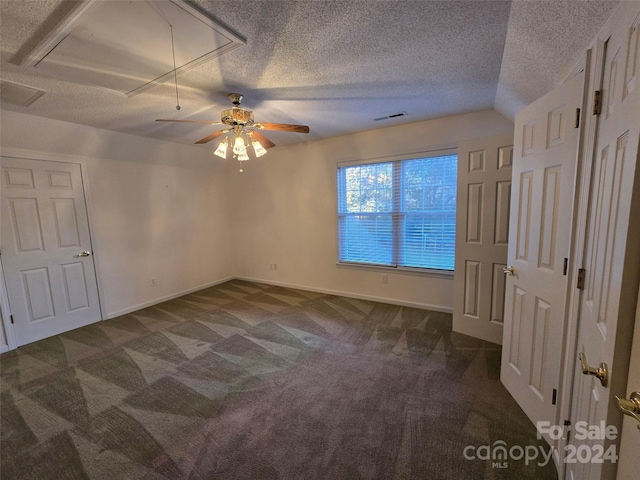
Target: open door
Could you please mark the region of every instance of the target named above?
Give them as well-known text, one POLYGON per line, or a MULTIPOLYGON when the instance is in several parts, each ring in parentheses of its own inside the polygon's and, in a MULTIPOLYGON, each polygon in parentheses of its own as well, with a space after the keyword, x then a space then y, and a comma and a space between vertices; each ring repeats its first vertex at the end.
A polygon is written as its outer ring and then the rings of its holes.
POLYGON ((453 331, 498 344, 502 343, 504 316, 505 275, 501 272, 506 265, 509 228, 509 212, 511 193, 511 174, 513 159, 513 133, 459 142, 458 151, 458 168, 456 230, 456 269, 454 277, 453 331))
MULTIPOLYGON (((508 266, 506 270, 505 317, 502 358, 501 381, 533 422, 545 421, 555 424, 557 415, 557 399, 559 394, 566 305, 568 296, 567 273, 569 257, 579 136, 576 115, 582 104, 584 73, 580 73, 555 90, 520 111, 515 120, 511 207, 508 254, 508 266)), ((554 440, 547 436, 547 440, 552 445, 554 440)))

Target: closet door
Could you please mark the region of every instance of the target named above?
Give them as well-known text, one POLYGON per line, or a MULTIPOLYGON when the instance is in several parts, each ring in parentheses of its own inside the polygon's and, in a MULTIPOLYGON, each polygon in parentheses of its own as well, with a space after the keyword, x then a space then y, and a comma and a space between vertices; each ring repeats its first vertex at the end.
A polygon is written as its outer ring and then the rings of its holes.
POLYGON ((101 319, 96 280, 80 164, 2 157, 2 261, 15 335, 18 346, 92 323, 101 319))

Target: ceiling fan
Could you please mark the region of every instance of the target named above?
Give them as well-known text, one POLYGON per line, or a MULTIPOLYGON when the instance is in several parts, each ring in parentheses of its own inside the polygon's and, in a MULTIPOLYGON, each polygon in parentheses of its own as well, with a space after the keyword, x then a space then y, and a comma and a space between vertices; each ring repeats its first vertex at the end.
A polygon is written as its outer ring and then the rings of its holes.
POLYGON ((247 146, 252 145, 256 158, 267 153, 266 149, 274 147, 274 144, 257 130, 284 131, 298 133, 309 133, 309 126, 300 125, 260 122, 255 122, 252 110, 239 106, 244 96, 238 93, 229 93, 228 97, 234 106, 221 112, 221 121, 161 119, 155 121, 192 123, 212 125, 223 125, 223 128, 195 142, 195 144, 204 144, 226 134, 231 133, 228 137, 224 137, 214 153, 222 158, 226 158, 228 144, 232 143, 233 158, 243 161, 249 160, 247 146))

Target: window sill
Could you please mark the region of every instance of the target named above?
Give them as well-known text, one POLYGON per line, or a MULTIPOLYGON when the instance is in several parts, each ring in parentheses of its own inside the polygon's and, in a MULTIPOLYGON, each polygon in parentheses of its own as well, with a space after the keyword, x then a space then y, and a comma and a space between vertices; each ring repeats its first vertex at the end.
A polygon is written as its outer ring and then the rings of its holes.
POLYGON ((380 265, 371 265, 355 263, 337 262, 336 267, 353 270, 374 271, 388 273, 394 273, 402 275, 411 275, 415 276, 439 278, 453 280, 454 275, 454 271, 405 267, 395 267, 380 265))

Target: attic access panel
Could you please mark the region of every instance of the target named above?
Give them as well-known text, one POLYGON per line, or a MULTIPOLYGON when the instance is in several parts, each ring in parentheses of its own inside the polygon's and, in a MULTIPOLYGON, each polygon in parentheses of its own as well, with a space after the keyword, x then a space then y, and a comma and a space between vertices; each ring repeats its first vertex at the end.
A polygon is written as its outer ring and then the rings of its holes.
POLYGON ((180 74, 242 45, 247 42, 182 0, 126 1, 86 0, 63 21, 28 57, 25 64, 45 73, 70 82, 100 87, 131 97, 161 83, 174 78, 173 50, 175 49, 176 74, 180 74))

